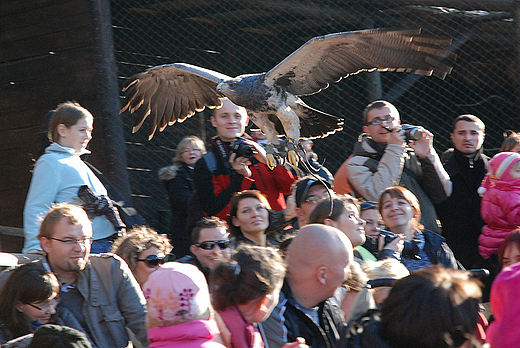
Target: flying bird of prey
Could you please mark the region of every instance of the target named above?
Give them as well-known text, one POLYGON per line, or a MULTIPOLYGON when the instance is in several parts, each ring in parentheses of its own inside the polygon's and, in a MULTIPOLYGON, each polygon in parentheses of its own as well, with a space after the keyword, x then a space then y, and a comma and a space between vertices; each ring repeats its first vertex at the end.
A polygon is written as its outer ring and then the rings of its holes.
POLYGON ((245 107, 251 120, 265 133, 269 141, 267 152, 268 165, 273 168, 275 164, 273 144, 278 144, 277 134, 286 134, 288 142, 288 160, 295 165, 298 161, 295 147, 300 137, 311 138, 324 137, 342 129, 343 119, 323 112, 306 105, 300 97, 317 93, 345 77, 364 71, 387 71, 410 72, 426 75, 435 75, 443 79, 452 69, 443 60, 454 56, 445 48, 452 40, 421 36, 420 30, 408 31, 395 31, 375 29, 329 34, 311 39, 269 71, 262 73, 241 75, 234 78, 218 72, 183 63, 170 64, 153 67, 130 78, 123 90, 127 93, 120 112, 127 110, 137 115, 132 132, 138 131, 147 117, 151 117, 150 140, 158 127, 161 132, 168 126, 184 120, 207 107, 212 108, 222 106, 219 98, 226 97, 236 104, 245 107))

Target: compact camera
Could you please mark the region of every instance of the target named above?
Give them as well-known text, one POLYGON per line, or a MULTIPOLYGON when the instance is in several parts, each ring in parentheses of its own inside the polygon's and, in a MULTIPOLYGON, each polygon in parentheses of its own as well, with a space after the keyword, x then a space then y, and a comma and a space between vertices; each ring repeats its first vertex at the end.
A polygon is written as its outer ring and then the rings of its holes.
POLYGON ((231 153, 235 153, 237 158, 238 157, 242 157, 250 159, 254 157, 254 152, 252 147, 244 143, 243 139, 239 139, 231 143, 230 148, 231 153))

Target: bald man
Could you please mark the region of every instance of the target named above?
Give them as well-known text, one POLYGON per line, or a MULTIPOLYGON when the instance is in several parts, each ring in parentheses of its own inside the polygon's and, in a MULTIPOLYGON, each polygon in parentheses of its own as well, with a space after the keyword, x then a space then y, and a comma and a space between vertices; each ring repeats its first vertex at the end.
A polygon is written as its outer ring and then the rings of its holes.
POLYGON ((339 308, 330 302, 330 298, 348 275, 348 267, 353 258, 352 246, 348 238, 340 231, 333 227, 320 224, 310 224, 300 229, 297 235, 290 245, 287 252, 287 274, 278 304, 268 319, 259 325, 260 332, 262 333, 266 348, 280 348, 287 342, 293 342, 299 337, 303 337, 308 345, 314 348, 328 348, 336 346, 345 325, 339 308))

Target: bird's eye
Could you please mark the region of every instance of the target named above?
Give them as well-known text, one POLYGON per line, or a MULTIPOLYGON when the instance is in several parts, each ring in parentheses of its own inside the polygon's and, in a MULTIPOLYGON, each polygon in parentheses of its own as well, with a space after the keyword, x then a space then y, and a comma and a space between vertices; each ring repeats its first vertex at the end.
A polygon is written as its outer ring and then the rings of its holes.
POLYGON ((237 84, 235 83, 229 83, 229 87, 233 89, 235 88, 237 84))

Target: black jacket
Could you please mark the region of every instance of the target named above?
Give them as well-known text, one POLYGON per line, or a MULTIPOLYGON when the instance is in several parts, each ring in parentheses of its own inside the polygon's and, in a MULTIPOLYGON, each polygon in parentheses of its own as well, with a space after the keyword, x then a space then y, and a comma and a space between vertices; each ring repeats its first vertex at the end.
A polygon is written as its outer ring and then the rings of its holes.
POLYGON ((444 166, 450 177, 453 184, 453 190, 451 196, 443 202, 436 205, 437 214, 442 224, 444 235, 448 244, 453 251, 459 261, 467 268, 471 268, 482 267, 483 258, 479 255, 478 248, 478 238, 485 223, 482 219, 480 213, 481 198, 477 192, 482 180, 487 172, 488 158, 479 151, 471 158, 466 157, 462 153, 455 149, 452 157, 444 166))
POLYGON ((281 292, 279 302, 267 320, 259 325, 259 328, 264 340, 266 348, 278 348, 282 346, 284 342, 291 342, 295 341, 297 337, 303 337, 308 345, 313 348, 332 348, 336 347, 346 328, 342 314, 337 306, 328 300, 321 302, 318 306, 319 327, 315 324, 311 317, 297 308, 298 304, 292 296, 291 291, 287 282, 285 282, 281 292))
POLYGON ((187 228, 187 220, 188 204, 191 194, 195 189, 195 185, 192 177, 193 171, 185 164, 177 164, 163 168, 159 172, 159 179, 163 181, 169 197, 171 213, 170 231, 168 235, 174 246, 174 252, 177 257, 181 257, 189 253, 190 240, 187 228))
POLYGON ((391 348, 390 344, 381 337, 380 330, 380 321, 379 310, 371 310, 364 315, 364 316, 350 324, 338 347, 343 348, 391 348))

